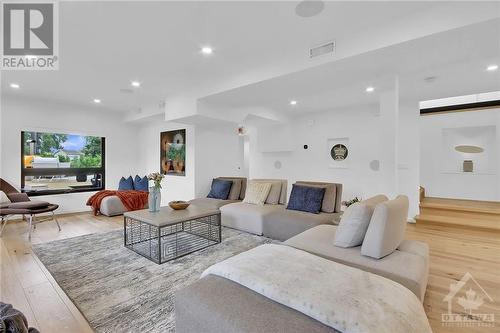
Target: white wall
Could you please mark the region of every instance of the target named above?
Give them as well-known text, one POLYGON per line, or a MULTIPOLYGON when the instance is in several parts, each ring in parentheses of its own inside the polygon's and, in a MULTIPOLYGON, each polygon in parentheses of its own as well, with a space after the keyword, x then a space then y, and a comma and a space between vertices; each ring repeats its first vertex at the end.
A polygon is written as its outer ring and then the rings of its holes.
MULTIPOLYGON (((420 117, 420 152, 421 158, 420 177, 422 186, 426 189, 426 196, 463 199, 495 201, 500 200, 499 158, 500 137, 498 131, 500 127, 500 109, 487 109, 487 110, 431 115, 420 117), (486 153, 491 154, 487 166, 483 168, 479 163, 474 173, 464 173, 457 170, 451 170, 450 161, 456 163, 458 159, 450 157, 449 146, 453 144, 447 141, 462 137, 456 144, 466 144, 462 135, 456 135, 443 137, 443 130, 464 128, 479 127, 484 126, 496 126, 496 137, 488 145, 491 149, 486 153)), ((477 138, 472 138, 470 144, 477 143, 477 138)), ((483 138, 488 141, 492 139, 483 138)))
POLYGON ((212 179, 221 176, 245 176, 244 159, 244 138, 237 135, 235 128, 222 129, 216 130, 197 126, 196 131, 196 143, 195 147, 196 161, 196 179, 195 186, 196 197, 205 197, 209 192, 212 179))
MULTIPOLYGON (((20 187, 21 177, 20 162, 21 158, 20 135, 23 130, 41 131, 100 136, 106 137, 106 189, 116 189, 121 176, 136 175, 138 164, 137 154, 139 147, 135 134, 136 132, 134 127, 121 121, 122 115, 107 111, 91 106, 85 107, 46 101, 9 98, 4 97, 1 102, 1 113, 2 120, 0 129, 1 141, 1 177, 17 187, 20 187)), ((63 213, 83 211, 90 209, 85 204, 87 199, 93 192, 78 193, 37 197, 38 199, 61 205, 57 213, 63 213)))

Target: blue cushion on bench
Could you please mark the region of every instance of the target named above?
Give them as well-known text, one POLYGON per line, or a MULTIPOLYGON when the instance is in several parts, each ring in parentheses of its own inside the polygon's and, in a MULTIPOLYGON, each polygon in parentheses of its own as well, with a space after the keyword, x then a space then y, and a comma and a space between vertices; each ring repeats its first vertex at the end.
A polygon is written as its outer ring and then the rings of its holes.
POLYGON ((134 190, 133 180, 131 176, 129 176, 129 177, 125 179, 124 177, 121 178, 119 182, 119 184, 118 191, 133 190, 134 190))
POLYGON ((320 212, 325 191, 325 188, 314 187, 310 187, 293 184, 292 190, 289 201, 287 209, 292 210, 304 211, 307 212, 317 214, 320 212))
POLYGON ((149 191, 148 187, 149 183, 147 176, 145 176, 141 178, 140 176, 136 175, 134 180, 134 184, 133 185, 135 190, 139 191, 143 191, 147 192, 149 191))

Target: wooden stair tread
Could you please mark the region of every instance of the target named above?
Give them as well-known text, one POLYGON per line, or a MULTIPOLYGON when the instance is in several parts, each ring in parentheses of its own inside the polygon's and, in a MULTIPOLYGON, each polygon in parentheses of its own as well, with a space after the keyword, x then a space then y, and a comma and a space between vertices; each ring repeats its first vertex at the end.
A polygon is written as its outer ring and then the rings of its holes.
POLYGON ((475 201, 471 200, 458 200, 452 199, 432 198, 426 197, 420 204, 421 209, 429 208, 446 210, 450 210, 468 212, 472 212, 490 214, 496 214, 500 215, 500 202, 475 201))

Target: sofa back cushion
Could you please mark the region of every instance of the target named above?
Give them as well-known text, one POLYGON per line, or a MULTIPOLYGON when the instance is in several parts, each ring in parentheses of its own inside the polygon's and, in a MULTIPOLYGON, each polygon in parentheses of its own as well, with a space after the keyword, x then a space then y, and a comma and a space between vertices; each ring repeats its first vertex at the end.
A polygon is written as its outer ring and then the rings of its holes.
POLYGON ((3 191, 0 191, 0 204, 6 204, 11 203, 10 199, 7 196, 3 191))
POLYGON ((215 179, 213 179, 210 192, 207 196, 207 198, 219 199, 223 200, 227 200, 233 183, 231 180, 215 179))
POLYGON ((400 245, 404 238, 406 228, 408 211, 409 204, 408 197, 399 195, 396 199, 380 203, 376 206, 367 230, 361 249, 361 254, 378 259, 390 254, 400 245))
POLYGON ((286 204, 287 194, 287 185, 288 181, 284 179, 253 179, 250 181, 258 182, 262 182, 271 183, 272 185, 270 193, 266 201, 267 204, 286 204), (279 197, 278 201, 276 202, 276 197, 279 197))
POLYGON ((149 181, 147 177, 148 176, 145 176, 141 178, 140 176, 136 175, 134 179, 134 183, 133 185, 135 190, 139 191, 143 191, 147 192, 148 191, 149 181))
POLYGON ((134 190, 134 188, 132 176, 130 176, 127 178, 121 177, 119 184, 118 191, 133 190, 134 190))
POLYGON ((368 199, 354 204, 348 207, 342 216, 340 223, 335 234, 334 245, 345 248, 358 246, 362 244, 374 211, 376 204, 387 201, 389 199, 384 195, 378 195, 368 199))
POLYGON ((241 178, 220 177, 216 179, 219 179, 228 180, 232 182, 232 184, 228 198, 230 200, 240 200, 240 197, 242 189, 242 178, 241 178))
MULTIPOLYGON (((245 177, 218 177, 218 179, 231 180, 241 180, 241 187, 239 195, 239 198, 233 200, 243 200, 245 195, 247 183, 247 178, 245 177)), ((231 193, 230 196, 231 198, 231 193)))
POLYGON ((258 205, 264 205, 271 189, 272 185, 271 183, 263 182, 257 182, 252 180, 248 182, 245 197, 243 201, 245 203, 253 204, 258 205))
POLYGON ((314 186, 318 186, 325 187, 325 193, 322 205, 321 211, 327 213, 341 212, 342 188, 342 184, 334 183, 323 182, 307 181, 297 181, 296 184, 303 185, 314 186))
POLYGON ((320 213, 323 199, 325 192, 325 187, 318 187, 304 186, 296 184, 293 184, 289 202, 287 208, 287 209, 291 210, 295 210, 318 214, 320 213))

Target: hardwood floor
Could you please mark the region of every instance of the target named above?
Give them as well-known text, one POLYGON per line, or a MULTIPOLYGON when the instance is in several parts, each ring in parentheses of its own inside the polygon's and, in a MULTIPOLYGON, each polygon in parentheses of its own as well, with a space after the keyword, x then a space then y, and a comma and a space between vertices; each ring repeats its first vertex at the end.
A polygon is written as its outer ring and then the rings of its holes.
MULTIPOLYGON (((430 245, 430 274, 424 306, 434 332, 499 332, 500 304, 500 233, 488 231, 453 227, 443 225, 420 224, 407 226, 407 238, 425 241, 430 245), (477 327, 460 328, 456 327, 443 327, 441 323, 441 314, 447 312, 447 304, 442 300, 448 293, 450 283, 459 281, 466 272, 471 273, 478 282, 493 299, 493 304, 486 300, 481 307, 481 313, 494 313, 497 321, 495 328, 477 327)), ((0 300, 11 303, 26 315, 31 326, 37 327, 42 333, 81 332, 93 332, 85 319, 60 288, 36 256, 32 254, 27 237, 27 225, 23 222, 9 222, 0 241, 0 263, 1 277, 0 300)), ((37 243, 78 236, 85 234, 109 231, 122 228, 122 218, 93 217, 91 214, 83 213, 59 217, 62 231, 58 232, 54 222, 40 223, 33 235, 32 243, 37 243)))

